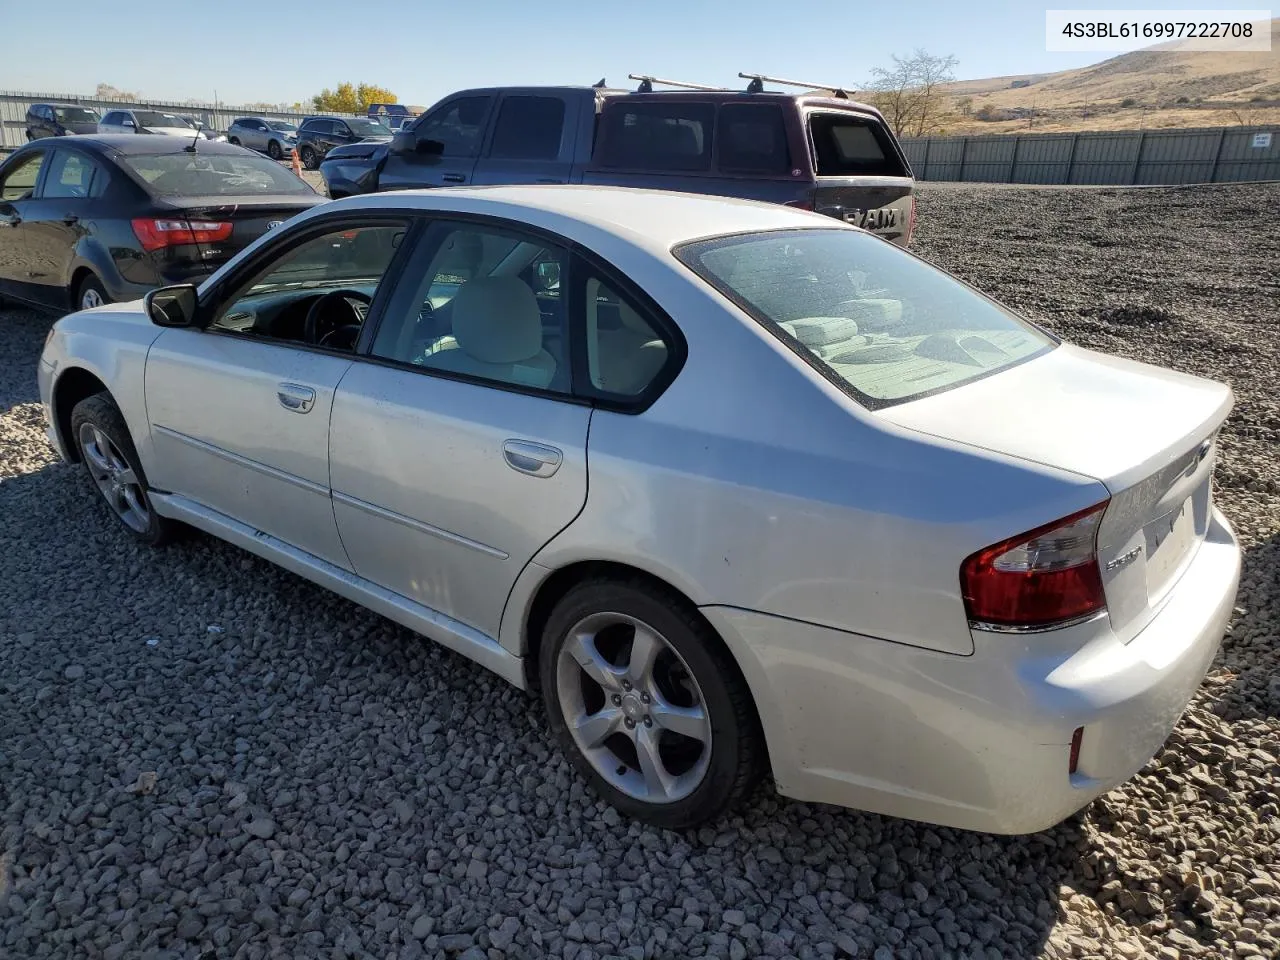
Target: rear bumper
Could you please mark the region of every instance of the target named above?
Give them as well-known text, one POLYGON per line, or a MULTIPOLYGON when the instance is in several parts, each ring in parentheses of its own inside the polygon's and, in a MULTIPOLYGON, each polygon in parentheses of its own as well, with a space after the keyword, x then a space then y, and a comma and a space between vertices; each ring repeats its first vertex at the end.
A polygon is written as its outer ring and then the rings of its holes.
POLYGON ((778 789, 786 795, 962 828, 1010 835, 1047 829, 1136 773, 1161 747, 1202 680, 1217 651, 1234 604, 1240 571, 1239 548, 1225 519, 1215 509, 1207 536, 1159 615, 1127 645, 1112 634, 1106 617, 1050 634, 1015 635, 974 632, 975 653, 964 658, 732 608, 703 608, 740 663, 759 707, 778 789), (1084 729, 1077 773, 1068 773, 1071 736, 1078 726, 1084 729))

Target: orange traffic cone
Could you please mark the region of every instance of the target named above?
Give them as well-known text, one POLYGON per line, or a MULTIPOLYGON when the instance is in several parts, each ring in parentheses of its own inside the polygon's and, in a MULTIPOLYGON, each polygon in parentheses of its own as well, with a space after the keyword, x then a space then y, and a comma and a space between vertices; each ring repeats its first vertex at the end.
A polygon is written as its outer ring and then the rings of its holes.
POLYGON ((291 150, 291 165, 293 173, 301 178, 302 170, 299 155, 297 148, 296 147, 291 150))

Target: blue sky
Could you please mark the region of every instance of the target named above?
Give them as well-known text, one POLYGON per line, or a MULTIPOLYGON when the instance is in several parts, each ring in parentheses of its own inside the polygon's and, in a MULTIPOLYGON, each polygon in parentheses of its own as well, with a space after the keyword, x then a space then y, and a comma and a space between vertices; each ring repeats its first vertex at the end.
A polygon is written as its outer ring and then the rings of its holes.
MULTIPOLYGON (((227 103, 300 101, 343 80, 373 82, 393 90, 402 102, 428 105, 451 90, 481 85, 593 83, 604 75, 614 86, 626 86, 629 71, 734 86, 738 70, 858 87, 870 77, 870 69, 916 47, 959 57, 958 79, 1066 69, 1105 59, 1107 55, 1045 53, 1045 7, 1105 7, 1095 2, 1036 4, 990 0, 926 0, 871 3, 854 0, 625 0, 464 0, 416 4, 409 0, 216 0, 206 3, 140 0, 118 5, 96 0, 60 0, 53 9, 38 3, 5 3, 5 53, 0 65, 0 88, 87 94, 100 82, 161 99, 214 98, 227 103)), ((1162 8, 1236 8, 1250 4, 1159 0, 1162 8)))

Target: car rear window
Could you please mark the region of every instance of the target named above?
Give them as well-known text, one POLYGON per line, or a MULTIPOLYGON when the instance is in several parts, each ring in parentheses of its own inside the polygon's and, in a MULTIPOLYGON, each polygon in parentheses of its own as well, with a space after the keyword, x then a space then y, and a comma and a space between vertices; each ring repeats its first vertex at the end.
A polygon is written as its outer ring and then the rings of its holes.
POLYGON ((787 175, 791 165, 782 109, 778 104, 722 104, 717 119, 716 135, 718 154, 717 165, 721 171, 773 175, 787 175))
POLYGON ((632 103, 624 101, 605 105, 601 120, 601 165, 605 167, 673 172, 694 172, 710 170, 712 138, 715 109, 713 104, 681 101, 632 103))
POLYGON ((874 236, 855 230, 818 228, 737 235, 685 244, 674 251, 680 260, 749 313, 830 380, 865 406, 878 408, 949 389, 1029 359, 1054 347, 1056 340, 944 272, 874 236))
POLYGON ((905 172, 885 128, 872 119, 849 114, 826 112, 817 112, 809 115, 808 119, 818 176, 906 176, 905 172))
POLYGON ((52 110, 59 122, 73 122, 96 123, 99 116, 92 110, 80 107, 56 107, 52 110))
POLYGON ((118 161, 140 180, 151 194, 161 196, 235 196, 258 195, 313 195, 315 191, 275 162, 256 156, 181 153, 123 156, 118 161))

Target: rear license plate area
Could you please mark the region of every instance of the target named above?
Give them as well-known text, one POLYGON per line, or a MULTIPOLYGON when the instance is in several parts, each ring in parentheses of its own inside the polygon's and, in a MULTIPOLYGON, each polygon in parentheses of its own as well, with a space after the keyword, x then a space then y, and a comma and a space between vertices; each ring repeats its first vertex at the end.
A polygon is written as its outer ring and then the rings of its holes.
POLYGON ((1196 537, 1194 520, 1195 514, 1191 498, 1187 498, 1174 510, 1146 526, 1146 580, 1149 600, 1155 601, 1174 580, 1182 565, 1193 549, 1196 537))

